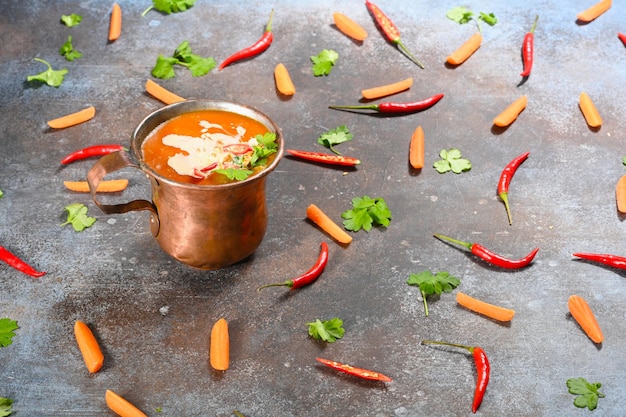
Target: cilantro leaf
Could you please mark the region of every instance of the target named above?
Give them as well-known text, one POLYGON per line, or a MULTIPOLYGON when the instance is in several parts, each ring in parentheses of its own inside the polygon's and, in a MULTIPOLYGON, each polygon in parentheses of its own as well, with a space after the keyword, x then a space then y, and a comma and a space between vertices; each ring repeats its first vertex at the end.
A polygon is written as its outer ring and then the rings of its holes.
POLYGON ((434 276, 430 271, 426 270, 418 274, 410 274, 407 283, 409 285, 418 286, 422 295, 424 307, 425 316, 429 316, 427 301, 427 297, 431 295, 440 295, 442 292, 449 293, 460 284, 460 280, 446 272, 437 272, 434 276))
POLYGON ((602 387, 601 383, 590 383, 584 378, 581 377, 577 378, 571 378, 566 381, 569 393, 577 396, 574 400, 574 405, 579 408, 583 408, 587 407, 590 410, 597 408, 599 398, 605 397, 605 395, 598 390, 602 387))
POLYGON ((339 155, 341 154, 334 149, 334 145, 336 145, 348 141, 352 140, 353 136, 345 125, 341 125, 335 129, 330 130, 322 134, 318 138, 318 143, 329 148, 333 152, 339 155))
POLYGON ((277 137, 275 133, 267 132, 263 135, 259 134, 255 136, 258 145, 253 146, 253 154, 250 161, 250 166, 253 167, 264 165, 267 163, 267 157, 272 154, 277 152, 278 146, 276 142, 277 137))
POLYGON ((0 347, 4 347, 8 346, 12 344, 12 339, 15 335, 14 331, 20 327, 17 324, 17 322, 8 318, 0 318, 0 347))
POLYGON ((12 414, 12 406, 13 400, 12 400, 8 398, 0 397, 0 417, 4 417, 8 416, 12 414))
POLYGON ((166 57, 161 54, 157 57, 156 63, 151 72, 154 77, 162 79, 167 79, 175 77, 174 65, 179 65, 188 68, 191 72, 193 77, 197 77, 205 75, 211 71, 216 65, 216 61, 211 57, 203 57, 193 53, 188 41, 183 41, 175 50, 172 57, 166 57))
POLYGON ((73 27, 78 25, 82 22, 83 17, 77 14, 73 13, 70 15, 62 15, 61 18, 61 22, 65 24, 65 25, 69 27, 73 27))
POLYGON ((362 228, 366 231, 370 231, 373 225, 379 225, 387 227, 390 223, 392 216, 391 212, 383 198, 377 198, 373 199, 367 195, 362 197, 357 197, 352 199, 353 208, 342 213, 343 223, 345 229, 357 232, 362 228))
POLYGON ((174 13, 183 12, 190 8, 194 5, 196 0, 153 0, 152 2, 153 4, 141 14, 142 17, 146 15, 150 10, 155 9, 165 14, 169 14, 174 13))
POLYGON ((313 322, 306 323, 309 327, 308 333, 312 338, 330 343, 332 343, 344 336, 345 331, 343 327, 343 321, 339 318, 335 318, 323 321, 319 319, 317 319, 313 322))
POLYGON ((435 162, 433 166, 439 173, 443 173, 451 171, 457 174, 465 171, 469 171, 472 166, 470 161, 460 157, 462 156, 461 151, 455 148, 452 148, 448 150, 442 149, 439 154, 442 159, 435 162))
POLYGON ((82 231, 86 228, 91 227, 95 223, 96 219, 87 215, 88 209, 84 204, 79 203, 75 203, 69 205, 64 208, 68 213, 67 217, 67 221, 60 226, 64 226, 68 224, 72 224, 74 230, 78 232, 82 231))
POLYGON ((489 14, 482 12, 480 12, 479 17, 479 19, 491 26, 494 26, 498 21, 498 20, 493 13, 489 13, 489 14))
POLYGON ((461 6, 457 6, 450 10, 446 13, 446 17, 460 24, 465 24, 471 21, 473 18, 474 13, 470 10, 465 7, 461 6))
POLYGON ((339 56, 337 52, 333 50, 323 49, 318 55, 309 57, 313 64, 312 68, 314 76, 329 75, 339 56))
POLYGON ((43 82, 50 86, 58 87, 63 83, 64 75, 68 73, 68 69, 53 70, 50 64, 44 60, 38 58, 34 58, 34 60, 43 63, 48 66, 47 70, 36 75, 27 76, 27 81, 38 81, 43 82))
POLYGON ((166 57, 161 54, 158 55, 156 63, 151 72, 154 77, 162 79, 167 79, 175 77, 174 65, 178 63, 178 59, 171 57, 166 57))
POLYGON ((228 179, 241 181, 246 179, 255 171, 245 169, 229 168, 224 169, 215 169, 211 172, 221 173, 219 174, 225 175, 228 179))
POLYGON ((70 35, 67 40, 62 46, 59 50, 60 55, 65 57, 66 61, 72 61, 81 57, 82 57, 82 53, 74 49, 72 42, 72 36, 70 35))

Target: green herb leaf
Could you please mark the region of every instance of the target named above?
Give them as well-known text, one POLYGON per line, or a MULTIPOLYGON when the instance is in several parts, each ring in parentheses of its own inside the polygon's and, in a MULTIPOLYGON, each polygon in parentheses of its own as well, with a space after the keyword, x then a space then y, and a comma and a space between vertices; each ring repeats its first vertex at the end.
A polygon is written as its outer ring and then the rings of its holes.
POLYGON ((44 60, 38 58, 34 58, 34 60, 45 64, 49 68, 43 72, 36 75, 27 76, 27 81, 38 81, 43 82, 50 86, 58 87, 63 83, 64 75, 68 73, 68 69, 53 70, 50 64, 44 60))
POLYGON ((345 331, 343 327, 343 321, 337 317, 332 319, 323 321, 319 319, 317 319, 313 322, 306 323, 309 327, 308 333, 312 338, 330 343, 332 343, 344 336, 345 331))
POLYGON ((8 346, 12 344, 12 339, 15 335, 14 331, 20 327, 17 324, 17 322, 8 318, 0 318, 0 347, 4 347, 8 346))
POLYGON ((161 54, 159 54, 155 65, 151 72, 154 77, 162 79, 167 79, 175 77, 174 65, 178 63, 178 59, 171 57, 166 57, 161 54))
POLYGON ((65 24, 66 26, 71 27, 78 26, 81 22, 83 18, 83 17, 74 13, 70 14, 72 15, 62 15, 61 18, 61 22, 65 24))
POLYGON ((82 57, 82 53, 74 49, 72 43, 72 36, 70 35, 67 40, 60 49, 59 52, 61 56, 64 56, 67 61, 72 61, 81 57, 82 57))
POLYGON ((572 378, 567 380, 566 383, 569 393, 577 396, 574 400, 574 405, 579 408, 587 408, 590 410, 597 408, 599 398, 605 397, 605 395, 598 390, 602 387, 601 383, 590 383, 584 378, 581 377, 577 378, 572 378))
POLYGON ((174 65, 184 66, 190 70, 193 77, 197 77, 205 75, 211 71, 216 65, 216 61, 211 57, 203 57, 193 53, 188 41, 183 41, 175 50, 172 57, 166 57, 161 54, 157 57, 156 63, 151 72, 154 77, 162 79, 174 78, 175 74, 174 65))
POLYGON ((96 219, 87 215, 88 209, 84 204, 79 203, 75 203, 69 205, 64 208, 68 213, 67 217, 67 221, 60 226, 64 226, 71 223, 73 227, 76 232, 80 232, 87 228, 91 227, 95 223, 96 219))
POLYGON ((498 21, 498 20, 493 13, 489 13, 489 14, 482 12, 480 12, 479 17, 479 19, 491 26, 494 26, 498 21))
POLYGON ((463 158, 460 149, 452 148, 448 150, 442 149, 439 154, 441 160, 435 162, 433 166, 439 173, 443 173, 451 171, 457 174, 466 171, 470 170, 472 166, 470 161, 463 158))
POLYGON ((152 2, 153 4, 140 15, 145 16, 150 10, 155 9, 165 14, 169 14, 174 13, 183 12, 190 8, 194 5, 196 0, 153 0, 152 2))
POLYGON ((255 171, 245 169, 228 168, 224 169, 215 169, 211 172, 221 173, 219 174, 225 175, 228 179, 233 180, 241 181, 246 179, 255 171))
POLYGON ((12 406, 13 400, 12 400, 8 398, 0 397, 0 417, 4 417, 8 416, 12 414, 12 406))
POLYGON ((312 68, 314 76, 329 75, 339 56, 337 52, 333 50, 324 49, 316 56, 311 56, 310 59, 313 64, 312 68))
POLYGON ((410 274, 407 283, 409 285, 418 286, 422 295, 424 307, 425 315, 429 316, 427 301, 427 297, 433 295, 440 295, 442 292, 449 293, 460 284, 460 280, 446 272, 438 272, 433 275, 430 271, 426 270, 418 274, 410 274))
POLYGON ((470 10, 463 6, 455 7, 447 12, 446 15, 448 18, 460 24, 465 24, 471 21, 473 18, 474 13, 470 10))
POLYGON ((392 216, 391 212, 383 198, 377 198, 373 199, 368 196, 352 198, 353 209, 342 212, 343 224, 345 229, 357 232, 362 228, 366 231, 370 231, 373 225, 379 225, 387 227, 390 223, 392 216))
POLYGON ((318 139, 318 143, 329 148, 333 152, 339 155, 341 154, 334 149, 334 145, 336 145, 348 141, 352 140, 353 136, 345 125, 341 125, 335 129, 330 130, 325 133, 321 134, 318 139))
POLYGON ((258 145, 253 145, 253 154, 250 161, 250 166, 253 167, 262 166, 267 164, 267 157, 272 154, 277 152, 278 148, 278 144, 276 142, 277 137, 275 133, 267 132, 263 135, 258 134, 255 137, 258 145))
POLYGON ((2 198, 4 194, 2 190, 0 188, 0 198, 2 198))

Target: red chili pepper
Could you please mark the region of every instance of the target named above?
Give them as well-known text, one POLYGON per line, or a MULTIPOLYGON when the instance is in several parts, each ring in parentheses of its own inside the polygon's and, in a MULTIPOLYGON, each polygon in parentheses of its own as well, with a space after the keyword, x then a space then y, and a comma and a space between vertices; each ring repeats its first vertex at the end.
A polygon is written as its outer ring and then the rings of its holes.
POLYGON ((68 164, 75 161, 85 159, 91 157, 98 156, 102 156, 114 152, 123 150, 127 149, 124 146, 116 144, 106 144, 102 145, 96 145, 84 148, 73 152, 65 157, 61 160, 61 164, 68 164))
POLYGON ((401 40, 399 31, 392 21, 384 14, 380 8, 368 0, 364 1, 368 9, 373 16, 377 24, 388 40, 398 46, 402 52, 418 66, 423 69, 424 65, 411 53, 401 40))
POLYGON ((229 152, 235 155, 243 155, 249 152, 253 152, 253 149, 249 144, 245 143, 237 143, 233 144, 230 144, 223 147, 224 150, 229 152))
POLYGON ((523 77, 527 77, 530 75, 534 59, 533 55, 534 49, 534 33, 537 23, 539 15, 538 17, 537 15, 529 32, 525 36, 523 41, 522 52, 524 67, 523 71, 520 75, 523 77))
POLYGON ((266 26, 263 34, 259 40, 252 45, 237 52, 228 57, 219 65, 218 70, 221 70, 232 63, 240 60, 254 57, 260 54, 269 48, 269 47, 273 41, 272 25, 272 21, 274 10, 272 9, 269 20, 266 26))
POLYGON ((325 242, 321 242, 321 250, 317 261, 308 271, 296 278, 280 283, 268 284, 263 286, 258 289, 259 290, 269 287, 284 286, 291 288, 293 290, 300 288, 313 282, 321 275, 327 264, 329 256, 329 251, 328 246, 325 242))
POLYGON ((622 269, 626 269, 626 257, 619 256, 607 254, 585 253, 574 253, 573 256, 607 265, 615 268, 622 269))
POLYGON ((617 35, 620 40, 621 40, 625 47, 626 45, 626 35, 622 33, 618 33, 617 35))
POLYGON ((473 402, 472 405, 472 412, 476 413, 483 400, 488 384, 490 376, 490 364, 487 356, 483 349, 477 346, 468 346, 459 344, 430 340, 423 340, 421 344, 436 344, 457 347, 467 350, 472 354, 476 368, 477 374, 477 378, 473 402))
POLYGON ((294 156, 305 160, 322 163, 337 165, 348 166, 352 166, 360 164, 362 162, 360 160, 352 157, 316 152, 305 151, 299 150, 287 149, 288 153, 294 156))
POLYGON ((439 239, 457 244, 465 247, 471 251, 475 255, 489 263, 503 268, 512 269, 522 268, 530 264, 540 248, 533 249, 529 254, 522 258, 517 260, 512 260, 501 256, 487 249, 481 245, 476 243, 470 243, 451 238, 440 234, 435 234, 434 236, 439 239))
POLYGON ((383 102, 378 104, 366 105, 345 106, 341 105, 337 106, 328 106, 332 109, 362 109, 373 110, 382 113, 408 113, 420 111, 430 108, 444 97, 444 94, 437 94, 421 101, 413 102, 383 102))
POLYGON ((20 271, 33 277, 38 278, 46 274, 44 272, 36 270, 14 254, 12 253, 2 246, 0 246, 0 260, 6 263, 10 266, 20 271))
POLYGON ((527 152, 523 154, 518 156, 511 161, 504 169, 501 174, 497 189, 499 196, 504 203, 507 214, 508 219, 510 226, 512 223, 512 219, 508 199, 508 194, 510 182, 514 175, 517 169, 528 157, 530 152, 527 152))
POLYGON ((380 373, 365 369, 356 367, 346 364, 341 363, 317 357, 316 360, 325 365, 333 369, 364 379, 387 382, 392 382, 392 379, 380 373))

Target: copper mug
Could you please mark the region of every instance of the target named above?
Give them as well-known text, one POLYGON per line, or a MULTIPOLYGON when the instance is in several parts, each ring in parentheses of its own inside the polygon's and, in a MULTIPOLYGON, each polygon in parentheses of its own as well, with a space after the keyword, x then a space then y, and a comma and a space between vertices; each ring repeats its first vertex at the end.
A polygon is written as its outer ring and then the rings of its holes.
POLYGON ((150 227, 153 235, 163 250, 176 259, 190 266, 202 269, 219 269, 236 263, 250 256, 259 246, 265 234, 268 221, 268 212, 266 206, 265 186, 267 175, 274 170, 282 156, 284 145, 281 132, 272 120, 264 114, 250 107, 230 102, 207 100, 190 100, 165 106, 149 115, 141 122, 132 135, 130 151, 115 152, 100 158, 90 170, 87 177, 92 199, 105 214, 125 213, 131 211, 150 210, 150 227), (200 110, 217 110, 244 115, 263 124, 269 131, 277 135, 278 151, 269 165, 260 172, 242 181, 216 185, 201 185, 182 183, 165 178, 157 173, 144 162, 142 154, 142 143, 151 132, 162 123, 181 114, 200 110), (105 175, 127 167, 133 167, 142 170, 150 180, 152 201, 136 200, 120 204, 102 204, 97 198, 96 188, 105 175))

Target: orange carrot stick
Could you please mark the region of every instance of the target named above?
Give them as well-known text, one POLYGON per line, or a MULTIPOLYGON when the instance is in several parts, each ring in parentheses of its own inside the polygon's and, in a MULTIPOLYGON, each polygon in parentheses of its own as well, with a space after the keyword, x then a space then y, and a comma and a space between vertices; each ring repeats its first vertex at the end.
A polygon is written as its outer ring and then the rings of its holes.
MULTIPOLYGON (((128 179, 119 179, 115 180, 106 180, 99 183, 97 188, 97 192, 118 192, 122 191, 127 188, 128 184, 128 179)), ((68 190, 76 192, 90 192, 88 182, 86 181, 64 181, 64 185, 68 190)))
POLYGON ((617 207, 618 211, 622 213, 626 213, 626 175, 623 175, 618 181, 616 187, 616 199, 617 207))
POLYGON ((229 347, 230 345, 229 340, 228 323, 224 318, 220 318, 213 326, 211 331, 210 350, 210 365, 216 370, 224 371, 228 369, 229 365, 229 347))
POLYGON ((454 65, 459 65, 466 61, 481 45, 482 41, 482 35, 478 32, 476 32, 463 44, 454 52, 448 56, 446 60, 449 64, 454 65))
POLYGON ((274 74, 277 90, 282 94, 288 96, 295 94, 296 90, 289 73, 287 69, 284 64, 280 63, 275 66, 274 74))
POLYGON ((145 86, 146 91, 151 95, 166 104, 170 104, 178 102, 185 101, 185 99, 171 92, 155 82, 149 79, 148 79, 145 86))
POLYGON ((345 15, 336 11, 333 15, 333 19, 336 26, 339 30, 347 36, 352 38, 358 41, 362 41, 366 39, 368 35, 367 31, 360 25, 345 15))
POLYGON ((589 22, 594 20, 607 11, 608 11, 612 4, 612 0, 602 0, 587 9, 577 14, 577 20, 584 22, 589 22))
POLYGON ((362 90, 362 96, 367 99, 376 99, 398 93, 408 89, 412 86, 413 82, 413 78, 411 77, 406 79, 399 81, 395 83, 385 85, 362 90))
POLYGON ((602 119, 595 105, 590 98, 586 92, 581 92, 579 99, 579 106, 585 118, 588 125, 593 128, 599 128, 602 124, 602 119))
POLYGON ((307 208, 306 213, 307 213, 307 217, 338 242, 344 244, 348 244, 352 241, 352 237, 344 230, 339 226, 318 207, 311 203, 307 208))
POLYGON ((409 158, 410 165, 415 169, 419 169, 423 168, 424 164, 424 145, 425 139, 423 130, 421 126, 418 126, 413 133, 410 141, 409 158))
POLYGON ((56 129, 60 129, 70 127, 87 121, 93 118, 96 112, 95 107, 90 106, 86 108, 77 112, 73 113, 48 121, 47 123, 50 128, 56 129))
POLYGON ((508 126, 514 122, 522 111, 524 110, 526 106, 528 101, 527 97, 524 94, 512 103, 494 119, 493 124, 500 127, 504 127, 508 126))
POLYGON ((74 326, 75 338, 88 370, 92 373, 98 372, 102 367, 104 360, 104 356, 95 337, 89 327, 84 322, 76 321, 74 326))
POLYGON ((571 314, 591 340, 596 343, 602 343, 604 337, 601 329, 593 312, 585 299, 577 295, 571 295, 568 300, 568 308, 571 314))
POLYGON ((105 396, 105 400, 109 408, 117 414, 122 417, 147 417, 147 415, 141 411, 131 403, 122 397, 111 390, 107 390, 105 396))
POLYGON ((457 292, 456 299, 458 304, 468 309, 485 316, 500 321, 511 321, 515 313, 514 310, 490 304, 472 297, 461 292, 457 292))
POLYGON ((120 6, 116 3, 114 3, 112 9, 110 17, 110 22, 109 33, 108 37, 109 41, 114 41, 118 39, 121 33, 122 25, 122 12, 120 6))

